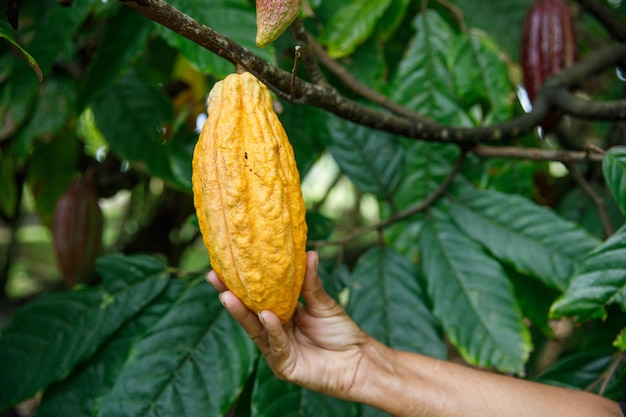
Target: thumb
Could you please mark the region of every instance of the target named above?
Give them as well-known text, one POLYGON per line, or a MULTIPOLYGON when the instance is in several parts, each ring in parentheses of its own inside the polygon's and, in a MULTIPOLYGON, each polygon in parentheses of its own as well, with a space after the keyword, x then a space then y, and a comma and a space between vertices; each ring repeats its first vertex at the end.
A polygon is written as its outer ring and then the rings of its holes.
POLYGON ((325 290, 318 273, 319 259, 318 253, 310 250, 307 254, 307 265, 301 294, 306 304, 306 309, 310 312, 314 312, 321 313, 325 312, 330 313, 336 313, 336 308, 341 308, 336 302, 325 290))

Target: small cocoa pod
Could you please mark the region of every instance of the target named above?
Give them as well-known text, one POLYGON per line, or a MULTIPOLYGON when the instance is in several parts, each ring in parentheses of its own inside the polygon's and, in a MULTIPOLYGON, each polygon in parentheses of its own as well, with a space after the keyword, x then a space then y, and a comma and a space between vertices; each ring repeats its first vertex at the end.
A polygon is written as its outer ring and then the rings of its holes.
MULTIPOLYGON (((557 72, 573 64, 576 58, 576 39, 572 19, 566 4, 563 0, 536 0, 531 6, 525 18, 522 35, 521 56, 521 62, 523 74, 523 82, 529 98, 532 102, 547 79, 557 72)), ((556 116, 552 113, 543 124, 556 125, 556 116)))
POLYGON ((53 249, 57 264, 63 275, 66 286, 70 288, 79 283, 88 282, 94 271, 96 258, 102 253, 103 217, 94 185, 89 177, 82 177, 72 183, 56 204, 51 226, 53 249))
POLYGON ((302 0, 256 0, 256 21, 257 25, 256 42, 257 46, 263 48, 277 39, 293 22, 298 17, 302 4, 302 0))
POLYGON ((305 221, 306 211, 300 186, 300 180, 291 144, 272 106, 270 91, 249 72, 232 74, 214 85, 208 96, 208 116, 194 150, 192 172, 194 203, 200 229, 213 269, 228 288, 252 311, 272 310, 284 323, 290 318, 297 304, 305 272, 307 226, 305 221))

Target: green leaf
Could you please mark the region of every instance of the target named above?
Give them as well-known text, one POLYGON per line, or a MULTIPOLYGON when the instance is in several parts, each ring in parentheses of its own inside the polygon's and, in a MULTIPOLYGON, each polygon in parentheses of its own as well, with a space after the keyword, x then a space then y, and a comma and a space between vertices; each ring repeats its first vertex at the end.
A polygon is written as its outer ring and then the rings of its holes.
POLYGON ((307 105, 293 105, 289 103, 281 101, 283 107, 283 111, 279 116, 282 123, 292 145, 301 179, 304 178, 310 169, 319 158, 325 146, 327 139, 326 131, 319 126, 324 126, 329 115, 319 108, 307 105))
POLYGON ((380 197, 388 196, 395 188, 402 174, 402 164, 403 150, 390 134, 364 127, 336 117, 329 117, 327 123, 328 131, 332 138, 332 143, 328 148, 328 150, 346 176, 363 192, 372 193, 380 197))
MULTIPOLYGON (((405 149, 404 156, 404 173, 393 197, 394 210, 386 205, 382 206, 382 217, 388 217, 392 215, 393 211, 399 211, 415 205, 421 203, 439 187, 451 170, 454 160, 459 156, 458 147, 451 145, 417 141, 408 143, 405 149)), ((421 230, 423 214, 421 213, 405 220, 396 222, 385 229, 385 236, 392 246, 408 259, 414 260, 419 258, 418 236, 421 230)))
POLYGON ((579 352, 564 357, 553 364, 540 374, 536 381, 547 384, 561 386, 574 389, 582 389, 588 386, 598 378, 606 367, 611 361, 611 356, 609 355, 585 352, 579 352))
POLYGON ((525 326, 514 296, 512 286, 500 264, 485 254, 477 244, 465 236, 452 222, 439 212, 433 210, 432 217, 422 229, 419 241, 423 257, 423 270, 429 295, 433 304, 433 313, 440 321, 448 338, 468 363, 479 366, 492 366, 506 372, 523 373, 523 367, 531 348, 529 331, 525 326))
POLYGON ((19 195, 15 156, 13 152, 0 150, 0 184, 2 184, 3 190, 3 197, 0 201, 0 215, 6 219, 14 219, 18 213, 19 209, 18 204, 19 195))
POLYGON ((334 229, 334 224, 332 220, 326 217, 319 213, 313 212, 306 212, 306 221, 308 228, 307 239, 310 243, 310 241, 320 241, 328 239, 332 233, 334 229))
POLYGON ((79 143, 75 137, 68 135, 57 135, 50 143, 40 142, 35 146, 30 157, 27 182, 32 191, 35 200, 37 212, 43 224, 50 224, 58 199, 66 192, 69 185, 76 175, 78 169, 79 143))
POLYGON ((125 71, 139 54, 145 52, 148 39, 155 27, 154 23, 140 14, 128 7, 121 7, 113 17, 108 20, 97 49, 88 66, 82 82, 79 97, 79 109, 88 104, 111 84, 117 76, 125 71))
POLYGON ((612 399, 615 401, 626 401, 626 367, 622 362, 621 369, 622 370, 618 369, 615 373, 616 377, 611 381, 603 395, 608 398, 612 399))
MULTIPOLYGON (((256 16, 253 3, 243 0, 207 0, 200 2, 193 0, 175 0, 168 2, 173 6, 202 23, 243 46, 249 51, 257 55, 261 58, 271 63, 276 63, 273 54, 274 48, 270 46, 262 49, 256 46, 255 42, 256 32, 256 16)), ((236 72, 234 65, 225 59, 201 46, 181 36, 166 28, 159 25, 157 27, 161 35, 169 45, 178 50, 202 72, 211 74, 220 79, 230 73, 236 72)))
POLYGON ((602 168, 606 182, 623 214, 626 214, 626 147, 616 147, 610 149, 603 158, 602 168))
POLYGON ((34 141, 40 138, 57 134, 74 114, 76 99, 76 81, 68 76, 57 76, 51 77, 41 84, 39 93, 32 113, 22 129, 19 130, 16 141, 16 152, 20 158, 26 158, 31 151, 34 141))
MULTIPOLYGON (((605 238, 606 232, 602 224, 602 220, 598 214, 598 208, 585 192, 580 187, 576 187, 561 198, 559 204, 556 208, 557 213, 565 219, 578 223, 590 233, 599 239, 605 238)), ((626 220, 617 203, 607 187, 603 187, 598 183, 590 183, 597 196, 601 198, 604 203, 604 207, 609 217, 611 224, 616 225, 624 224, 626 220)))
POLYGON ((26 60, 37 76, 38 80, 41 82, 43 79, 43 75, 38 63, 25 49, 21 47, 17 41, 14 36, 13 31, 9 23, 3 20, 0 20, 0 38, 4 38, 18 49, 26 60))
POLYGON ((622 351, 626 351, 626 328, 624 328, 617 337, 613 343, 613 346, 622 351))
POLYGON ((468 27, 481 29, 492 36, 494 40, 504 51, 509 58, 514 59, 518 59, 521 40, 521 34, 525 15, 533 0, 503 0, 487 4, 474 0, 455 0, 454 5, 463 11, 463 18, 468 27))
POLYGON ((252 370, 256 355, 255 347, 241 326, 236 323, 221 305, 217 297, 217 292, 201 277, 188 281, 185 289, 155 325, 149 329, 135 346, 120 372, 111 391, 100 399, 97 405, 97 417, 113 416, 118 417, 143 416, 191 416, 223 415, 230 408, 240 392, 252 370))
POLYGON ((507 274, 511 280, 514 288, 514 294, 525 318, 526 318, 549 339, 554 338, 554 331, 550 325, 549 314, 550 307, 560 294, 559 291, 548 287, 538 280, 529 277, 521 274, 509 268, 507 274))
POLYGON ((393 34, 404 19, 406 18, 407 10, 411 2, 410 0, 391 0, 382 17, 377 23, 376 29, 380 39, 387 41, 393 34))
POLYGON ((121 157, 146 166, 151 173, 179 185, 188 186, 179 183, 178 178, 173 174, 168 145, 164 144, 160 128, 173 117, 171 104, 160 90, 154 88, 132 71, 128 71, 96 101, 93 108, 97 125, 110 145, 112 151, 121 157))
POLYGON ((622 310, 626 312, 626 225, 622 228, 590 253, 582 262, 580 267, 572 278, 569 286, 565 292, 551 307, 551 315, 555 318, 569 316, 574 316, 579 321, 585 321, 595 318, 606 318, 606 306, 614 303, 620 306, 622 310))
POLYGON ((0 379, 0 410, 13 405, 31 396, 51 383, 68 375, 77 364, 88 358, 120 327, 160 293, 168 282, 168 275, 162 262, 155 258, 117 257, 106 262, 114 262, 127 273, 113 278, 100 287, 80 289, 76 291, 44 295, 19 310, 0 337, 0 354, 3 378, 0 379))
POLYGON ((482 244, 497 258, 509 264, 521 273, 535 277, 550 287, 563 290, 567 286, 569 278, 583 257, 600 242, 577 225, 561 218, 548 208, 542 207, 518 195, 508 195, 494 191, 478 190, 466 186, 462 191, 457 191, 450 209, 450 214, 456 224, 470 236, 482 244))
POLYGON ((391 249, 373 248, 360 257, 350 279, 350 299, 347 310, 353 319, 369 334, 378 340, 394 348, 421 353, 434 357, 445 358, 447 354, 447 348, 442 339, 437 322, 428 307, 425 294, 419 283, 419 272, 407 259, 391 249))
POLYGON ((349 417, 356 416, 357 409, 356 404, 341 400, 305 389, 293 384, 278 380, 262 358, 258 363, 257 372, 251 405, 251 417, 305 417, 336 416, 349 417))
POLYGON ((132 348, 145 332, 161 318, 186 288, 188 284, 182 280, 171 280, 163 293, 141 311, 114 334, 85 365, 75 369, 69 377, 53 385, 46 390, 36 413, 36 417, 56 417, 60 416, 91 417, 98 398, 108 393, 113 386, 119 372, 132 348))
POLYGON ((392 99, 443 124, 449 125, 466 126, 473 125, 456 95, 453 84, 453 75, 448 65, 450 46, 456 39, 456 35, 448 24, 435 12, 430 10, 422 14, 418 15, 414 22, 416 34, 411 41, 399 66, 390 83, 389 94, 392 99))
POLYGON ((326 45, 329 55, 334 58, 344 57, 349 55, 374 32, 379 20, 382 17, 392 0, 353 0, 351 2, 339 7, 326 26, 319 38, 320 43, 326 45))
POLYGON ((509 78, 507 67, 500 57, 500 52, 485 34, 477 32, 471 32, 468 36, 460 34, 451 46, 449 62, 453 77, 456 95, 462 99, 466 108, 477 104, 485 108, 480 113, 485 113, 476 124, 492 124, 508 120, 511 116, 513 108, 512 97, 515 97, 509 78))

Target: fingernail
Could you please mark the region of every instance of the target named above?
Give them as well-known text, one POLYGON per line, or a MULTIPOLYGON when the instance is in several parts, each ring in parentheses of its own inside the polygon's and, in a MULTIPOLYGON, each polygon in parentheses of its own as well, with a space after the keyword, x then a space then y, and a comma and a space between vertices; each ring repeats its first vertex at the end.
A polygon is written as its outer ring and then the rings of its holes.
POLYGON ((223 306, 224 307, 226 308, 226 305, 222 298, 222 293, 219 293, 218 297, 220 302, 223 306))
POLYGON ((258 317, 260 321, 264 327, 266 326, 266 322, 264 316, 264 311, 260 311, 259 310, 258 317))

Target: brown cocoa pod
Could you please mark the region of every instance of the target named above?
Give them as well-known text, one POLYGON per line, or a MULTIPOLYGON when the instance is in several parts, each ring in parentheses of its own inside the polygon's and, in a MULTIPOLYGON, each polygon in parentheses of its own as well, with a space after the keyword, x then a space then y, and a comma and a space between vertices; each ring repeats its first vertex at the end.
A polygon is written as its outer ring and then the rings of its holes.
MULTIPOLYGON (((536 0, 531 6, 525 18, 522 35, 521 56, 521 62, 523 74, 523 83, 531 102, 535 99, 541 87, 549 77, 574 63, 576 58, 576 38, 572 18, 566 3, 562 0, 536 0)), ((544 127, 555 127, 558 117, 554 114, 550 114, 543 124, 544 127)))
POLYGON ((70 288, 79 283, 87 283, 94 273, 95 261, 102 251, 103 216, 94 185, 88 176, 74 181, 58 201, 54 212, 51 226, 53 249, 57 264, 63 275, 66 286, 70 288))

